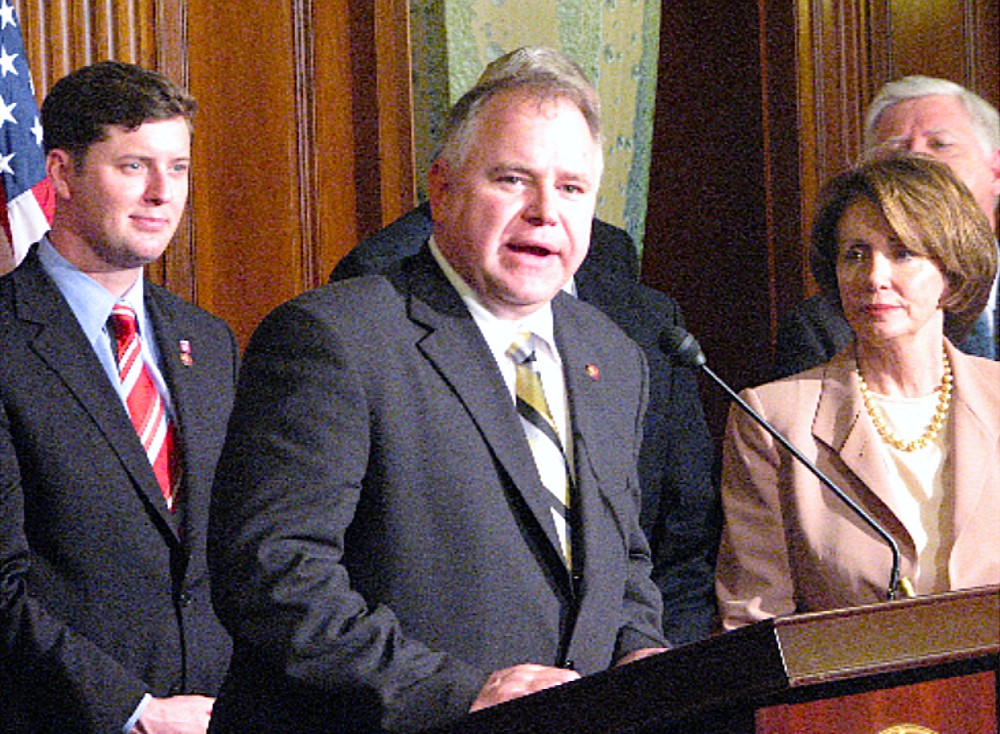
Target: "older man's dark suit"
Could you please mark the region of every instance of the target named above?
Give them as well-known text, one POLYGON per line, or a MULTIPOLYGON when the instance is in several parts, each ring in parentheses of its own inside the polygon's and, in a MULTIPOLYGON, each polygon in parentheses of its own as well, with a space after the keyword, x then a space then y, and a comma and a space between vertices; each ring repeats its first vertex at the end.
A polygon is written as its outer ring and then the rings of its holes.
MULTIPOLYGON (((673 644, 687 643, 710 635, 715 613, 714 556, 719 540, 720 521, 717 483, 713 477, 715 448, 706 425, 695 375, 690 369, 676 367, 658 345, 663 330, 670 325, 684 326, 680 306, 665 294, 636 282, 638 265, 634 243, 625 231, 595 218, 590 250, 574 279, 579 297, 604 312, 643 349, 650 369, 650 394, 640 458, 640 483, 642 490, 642 526, 649 538, 654 564, 653 577, 663 596, 663 632, 673 644)), ((338 263, 331 280, 379 272, 422 247, 433 230, 430 209, 425 203, 360 243, 338 263)))
POLYGON ((158 484, 127 413, 75 317, 33 250, 15 271, 0 280, 0 544, 2 571, 0 582, 0 732, 86 732, 114 734, 121 729, 146 691, 158 696, 189 692, 213 695, 221 682, 229 652, 229 639, 211 610, 204 550, 209 492, 235 385, 239 349, 224 323, 147 281, 146 300, 177 416, 184 474, 180 494, 183 518, 168 514, 158 484), (180 360, 180 340, 188 341, 193 364, 186 366, 180 360))
POLYGON ((413 731, 465 713, 491 671, 529 662, 593 673, 633 650, 662 644, 658 592, 650 580, 648 547, 638 524, 637 454, 646 395, 646 369, 640 350, 595 309, 563 293, 553 301, 555 337, 563 362, 571 413, 577 489, 574 495, 574 572, 570 574, 558 549, 548 491, 542 486, 508 389, 474 319, 426 249, 386 273, 327 285, 292 301, 269 315, 250 342, 213 496, 210 553, 217 610, 235 639, 233 666, 213 714, 213 732, 334 732, 413 731))

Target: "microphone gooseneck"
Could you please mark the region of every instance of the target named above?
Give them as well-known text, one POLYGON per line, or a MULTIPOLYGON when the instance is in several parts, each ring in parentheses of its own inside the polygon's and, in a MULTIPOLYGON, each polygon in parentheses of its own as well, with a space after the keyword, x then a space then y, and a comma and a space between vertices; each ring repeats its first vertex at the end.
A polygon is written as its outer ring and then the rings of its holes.
POLYGON ((690 333, 678 326, 668 326, 660 336, 660 348, 677 363, 695 369, 701 369, 735 401, 740 408, 765 430, 796 459, 809 469, 816 477, 878 535, 886 542, 892 552, 892 563, 887 594, 889 600, 896 599, 901 589, 906 597, 914 596, 909 579, 900 579, 901 553, 895 539, 867 512, 830 479, 767 421, 761 416, 707 365, 707 361, 698 343, 690 333))

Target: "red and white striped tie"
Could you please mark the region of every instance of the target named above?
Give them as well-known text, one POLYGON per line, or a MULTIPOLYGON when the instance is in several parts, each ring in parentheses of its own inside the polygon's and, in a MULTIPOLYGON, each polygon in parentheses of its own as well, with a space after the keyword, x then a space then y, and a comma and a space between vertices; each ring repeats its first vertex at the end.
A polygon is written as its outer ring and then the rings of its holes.
POLYGON ((174 449, 174 431, 167 418, 164 404, 142 357, 142 344, 137 332, 136 314, 130 306, 120 303, 114 305, 110 319, 116 340, 119 375, 127 397, 128 412, 152 466, 169 510, 173 513, 175 506, 175 496, 172 483, 173 466, 171 461, 174 449))

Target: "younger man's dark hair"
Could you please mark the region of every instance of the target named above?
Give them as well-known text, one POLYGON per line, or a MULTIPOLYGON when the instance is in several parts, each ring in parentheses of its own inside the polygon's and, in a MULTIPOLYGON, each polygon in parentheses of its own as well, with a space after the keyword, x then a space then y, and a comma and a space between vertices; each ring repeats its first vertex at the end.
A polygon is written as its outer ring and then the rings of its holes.
POLYGON ((102 61, 76 70, 57 82, 44 100, 41 111, 45 153, 62 148, 70 153, 76 166, 82 164, 91 145, 106 138, 108 126, 119 126, 132 130, 149 121, 184 117, 190 126, 197 106, 193 97, 165 76, 133 64, 116 61, 102 61))

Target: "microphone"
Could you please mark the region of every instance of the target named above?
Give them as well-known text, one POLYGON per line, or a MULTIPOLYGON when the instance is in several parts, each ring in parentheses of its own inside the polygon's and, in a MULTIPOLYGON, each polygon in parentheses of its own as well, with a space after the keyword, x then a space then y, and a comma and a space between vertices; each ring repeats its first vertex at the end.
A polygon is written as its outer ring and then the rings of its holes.
POLYGON ((708 366, 706 358, 695 338, 681 327, 672 325, 665 328, 659 340, 661 349, 677 363, 693 369, 701 369, 735 401, 737 405, 765 430, 796 459, 809 469, 817 478, 857 516, 885 541, 892 553, 892 559, 887 596, 888 600, 895 600, 901 590, 905 597, 911 598, 915 595, 911 582, 905 578, 900 578, 901 555, 897 542, 875 519, 840 488, 760 415, 708 366))

